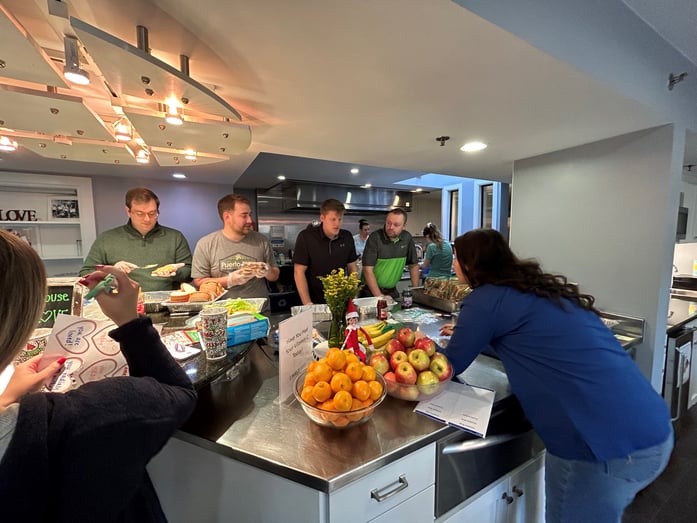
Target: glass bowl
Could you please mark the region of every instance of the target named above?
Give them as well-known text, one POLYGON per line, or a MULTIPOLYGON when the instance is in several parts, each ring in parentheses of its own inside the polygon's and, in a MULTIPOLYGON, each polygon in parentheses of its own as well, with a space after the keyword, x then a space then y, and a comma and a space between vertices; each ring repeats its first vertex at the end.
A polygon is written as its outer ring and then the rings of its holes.
POLYGON ((411 385, 398 382, 385 378, 387 394, 395 398, 410 401, 419 401, 431 398, 443 391, 447 384, 451 379, 453 375, 453 370, 451 365, 448 373, 444 379, 432 384, 420 385, 415 384, 411 385))
POLYGON ((366 422, 372 415, 376 407, 383 401, 386 396, 386 383, 383 377, 380 373, 376 373, 376 380, 380 382, 383 388, 382 393, 371 405, 360 409, 344 412, 327 411, 311 405, 307 403, 302 399, 301 394, 306 373, 304 370, 296 379, 294 389, 294 395, 307 416, 314 422, 322 426, 338 429, 346 429, 366 422))

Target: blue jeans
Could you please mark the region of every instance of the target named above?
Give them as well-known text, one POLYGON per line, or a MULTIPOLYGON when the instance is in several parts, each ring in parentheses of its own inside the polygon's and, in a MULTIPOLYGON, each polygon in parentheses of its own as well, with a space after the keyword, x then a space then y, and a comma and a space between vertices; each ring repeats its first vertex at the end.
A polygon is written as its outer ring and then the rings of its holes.
POLYGON ((546 523, 620 523, 624 510, 632 501, 637 493, 657 478, 667 465, 673 447, 674 439, 672 429, 669 437, 661 444, 635 452, 625 458, 613 459, 601 462, 593 462, 562 459, 547 452, 545 472, 546 506, 546 523))

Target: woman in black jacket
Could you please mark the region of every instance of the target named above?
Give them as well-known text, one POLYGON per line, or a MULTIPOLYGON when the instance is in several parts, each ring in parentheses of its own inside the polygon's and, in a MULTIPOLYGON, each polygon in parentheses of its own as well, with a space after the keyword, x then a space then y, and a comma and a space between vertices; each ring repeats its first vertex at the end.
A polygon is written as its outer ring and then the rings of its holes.
MULTIPOLYGON (((196 397, 191 382, 164 346, 148 318, 137 316, 136 307, 139 287, 120 270, 106 266, 82 279, 81 283, 92 288, 108 274, 115 275, 119 293, 99 293, 96 298, 103 311, 118 326, 108 334, 119 343, 129 366, 129 376, 108 378, 87 384, 63 394, 36 392, 62 367, 61 359, 39 372, 40 355, 17 366, 6 388, 0 395, 0 503, 3 521, 101 522, 116 521, 166 521, 145 466, 193 411, 196 397)), ((42 261, 28 244, 0 229, 0 369, 11 363, 26 344, 43 310, 46 288, 46 280, 42 261)))

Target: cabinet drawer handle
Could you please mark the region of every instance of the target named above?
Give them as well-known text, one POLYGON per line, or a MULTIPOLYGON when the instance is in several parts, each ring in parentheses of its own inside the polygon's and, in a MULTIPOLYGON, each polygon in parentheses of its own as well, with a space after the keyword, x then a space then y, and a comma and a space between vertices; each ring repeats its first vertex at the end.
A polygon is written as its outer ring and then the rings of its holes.
POLYGON ((371 498, 376 500, 377 502, 381 502, 403 490, 408 487, 408 482, 406 478, 406 475, 402 474, 395 483, 388 485, 385 489, 392 487, 394 485, 398 485, 394 488, 384 493, 380 493, 380 489, 373 489, 371 492, 371 498))
POLYGON ((517 486, 513 486, 512 490, 514 494, 516 494, 517 497, 521 497, 524 495, 524 491, 517 486))
POLYGON ((512 504, 514 500, 515 499, 507 494, 509 493, 504 492, 501 497, 501 499, 506 501, 507 504, 512 504))

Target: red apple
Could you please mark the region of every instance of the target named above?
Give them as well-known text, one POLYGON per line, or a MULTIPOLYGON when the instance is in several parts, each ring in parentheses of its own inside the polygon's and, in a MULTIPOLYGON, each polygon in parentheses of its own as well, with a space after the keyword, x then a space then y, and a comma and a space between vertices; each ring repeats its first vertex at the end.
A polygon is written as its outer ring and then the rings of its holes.
POLYGON ((402 351, 397 351, 393 353, 390 359, 390 366, 393 371, 396 371, 397 367, 400 363, 408 362, 408 357, 406 353, 402 351))
POLYGON ((417 372, 423 371, 429 368, 430 364, 430 359, 428 355, 425 350, 421 349, 415 348, 407 355, 409 363, 412 365, 417 372))
POLYGON ((399 398, 404 400, 411 401, 417 401, 419 396, 419 388, 415 385, 400 385, 398 393, 399 398))
POLYGON ((398 330, 397 337, 398 341, 406 348, 413 347, 415 342, 415 334, 413 330, 408 327, 403 327, 398 330))
POLYGON ((373 367, 378 372, 383 375, 390 370, 390 364, 385 354, 379 353, 375 353, 370 356, 369 361, 369 365, 373 367))
POLYGON ((400 351, 405 352, 405 348, 400 341, 394 338, 388 341, 385 345, 385 349, 390 356, 395 352, 400 351))
POLYGON ((403 384, 412 385, 416 383, 417 378, 417 374, 415 370, 411 364, 405 361, 406 362, 399 363, 397 367, 394 372, 395 372, 396 381, 403 384))
POLYGON ((415 348, 422 349, 426 352, 429 358, 435 354, 436 350, 436 344, 431 338, 427 337, 421 337, 415 341, 415 348))
POLYGON ((399 394, 399 390, 400 386, 397 382, 396 377, 393 371, 388 371, 384 376, 388 393, 393 394, 399 394))
POLYGON ((440 381, 444 381, 451 378, 453 373, 452 367, 450 363, 445 356, 441 353, 436 353, 431 359, 429 370, 433 372, 437 376, 440 381))
POLYGON ((439 380, 440 381, 434 372, 430 370, 424 370, 418 374, 417 379, 417 387, 421 393, 429 395, 435 393, 438 389, 439 380))
POLYGON ((396 378, 394 372, 390 370, 391 371, 386 372, 383 376, 387 382, 396 382, 396 378))

